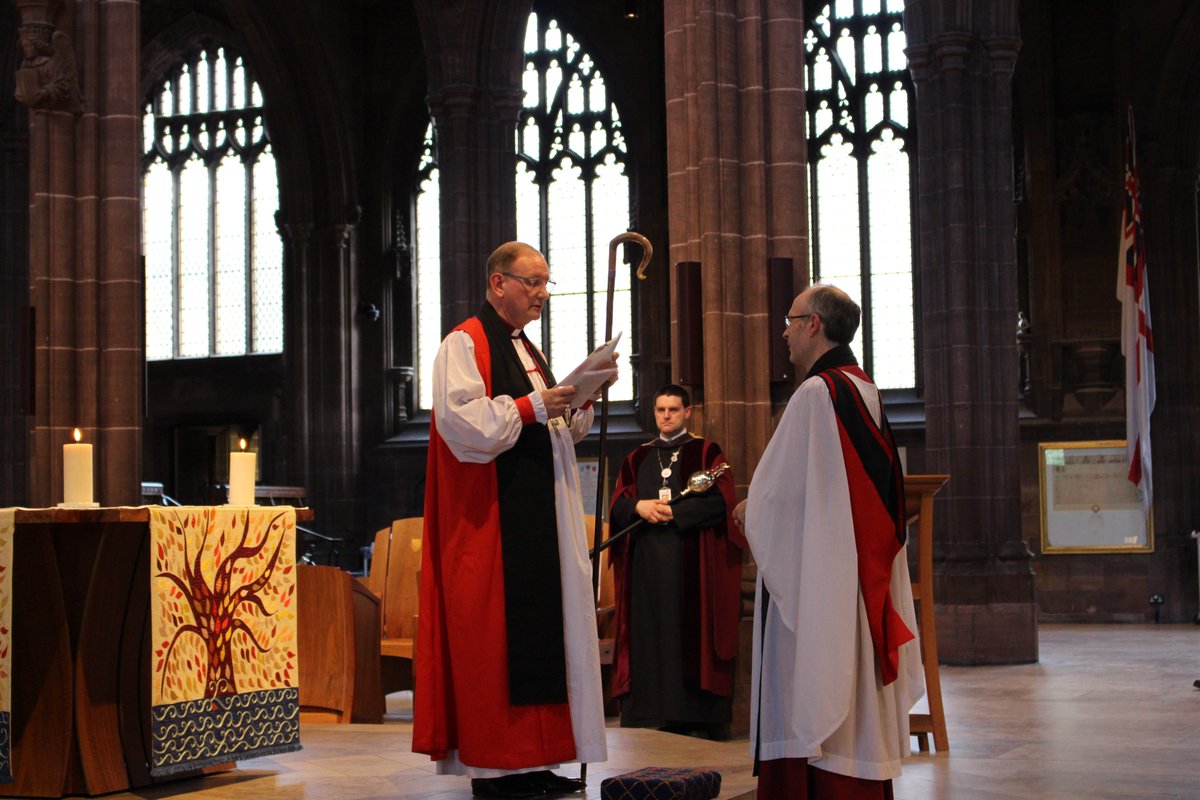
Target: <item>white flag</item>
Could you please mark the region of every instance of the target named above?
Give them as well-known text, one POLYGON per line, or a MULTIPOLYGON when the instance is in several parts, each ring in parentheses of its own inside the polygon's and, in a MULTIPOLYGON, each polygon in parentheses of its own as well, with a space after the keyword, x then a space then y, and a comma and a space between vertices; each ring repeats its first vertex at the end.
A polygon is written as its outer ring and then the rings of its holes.
POLYGON ((1129 464, 1129 480, 1138 486, 1143 508, 1148 509, 1152 498, 1150 420, 1155 403, 1154 347, 1149 303, 1147 272, 1139 180, 1136 162, 1136 140, 1133 114, 1131 106, 1128 111, 1128 137, 1126 141, 1125 180, 1125 197, 1117 285, 1117 297, 1122 307, 1121 350, 1125 357, 1126 370, 1125 393, 1126 415, 1126 430, 1129 464))

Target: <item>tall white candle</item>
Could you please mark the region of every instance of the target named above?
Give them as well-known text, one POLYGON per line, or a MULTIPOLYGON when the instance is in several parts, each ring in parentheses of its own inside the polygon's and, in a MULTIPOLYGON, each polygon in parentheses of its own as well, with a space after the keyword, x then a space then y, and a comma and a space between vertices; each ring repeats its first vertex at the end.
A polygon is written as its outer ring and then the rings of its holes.
POLYGON ((80 443, 81 433, 77 427, 74 431, 75 442, 63 445, 63 467, 64 505, 93 505, 93 452, 92 445, 88 443, 80 443))
POLYGON ((229 468, 229 487, 228 504, 232 506, 254 506, 254 499, 256 464, 256 454, 252 452, 244 452, 247 443, 243 439, 238 443, 243 452, 231 452, 229 468))

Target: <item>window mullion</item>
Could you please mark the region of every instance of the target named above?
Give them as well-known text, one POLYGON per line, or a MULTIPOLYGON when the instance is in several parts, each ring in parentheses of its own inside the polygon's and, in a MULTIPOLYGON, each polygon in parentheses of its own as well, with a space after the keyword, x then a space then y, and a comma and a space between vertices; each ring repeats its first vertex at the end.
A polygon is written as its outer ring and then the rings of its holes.
POLYGON ((245 265, 244 273, 246 353, 256 353, 254 340, 255 322, 255 312, 253 282, 255 243, 256 228, 254 223, 255 217, 254 212, 256 201, 254 187, 253 162, 244 162, 245 196, 244 211, 245 239, 243 256, 245 265))
POLYGON ((863 368, 869 374, 874 374, 872 325, 871 264, 870 190, 869 171, 870 144, 864 131, 859 130, 857 134, 860 139, 853 150, 861 154, 857 159, 857 172, 859 192, 859 224, 861 320, 861 342, 863 357, 863 368))
POLYGON ((207 166, 209 192, 207 214, 208 214, 207 259, 209 286, 209 355, 218 355, 218 322, 217 317, 219 312, 218 295, 217 233, 217 208, 215 204, 217 184, 217 161, 213 160, 207 166))
POLYGON ((172 356, 178 358, 181 354, 182 303, 181 298, 183 274, 182 265, 181 227, 182 223, 181 206, 182 200, 181 185, 181 164, 169 168, 172 184, 171 247, 172 290, 170 300, 172 304, 171 310, 174 321, 172 336, 172 356))

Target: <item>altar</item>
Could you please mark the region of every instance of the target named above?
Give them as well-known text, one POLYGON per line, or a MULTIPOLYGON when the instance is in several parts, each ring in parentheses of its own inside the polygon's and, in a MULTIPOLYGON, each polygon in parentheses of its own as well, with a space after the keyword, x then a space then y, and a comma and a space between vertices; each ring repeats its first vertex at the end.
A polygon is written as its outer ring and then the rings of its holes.
POLYGON ((0 774, 9 774, 12 783, 0 784, 0 795, 30 797, 106 794, 197 775, 235 760, 299 749, 295 610, 295 521, 312 519, 312 510, 283 507, 147 507, 0 509, 0 608, 9 619, 0 618, 0 698, 11 705, 0 709, 0 774))

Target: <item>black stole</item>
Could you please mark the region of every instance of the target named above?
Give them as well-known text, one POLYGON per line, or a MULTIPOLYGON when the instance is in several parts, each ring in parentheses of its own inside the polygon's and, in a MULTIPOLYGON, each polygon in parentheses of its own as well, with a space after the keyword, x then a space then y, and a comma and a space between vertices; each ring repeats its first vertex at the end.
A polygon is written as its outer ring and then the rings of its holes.
MULTIPOLYGON (((536 423, 526 425, 514 446, 495 458, 504 578, 510 704, 531 705, 567 702, 564 628, 554 485, 553 451, 548 426, 536 423)), ((489 343, 491 358, 491 396, 524 397, 534 388, 513 346, 512 329, 486 301, 477 314, 489 343)), ((547 364, 522 332, 520 336, 541 370, 549 387, 556 383, 547 364)))

